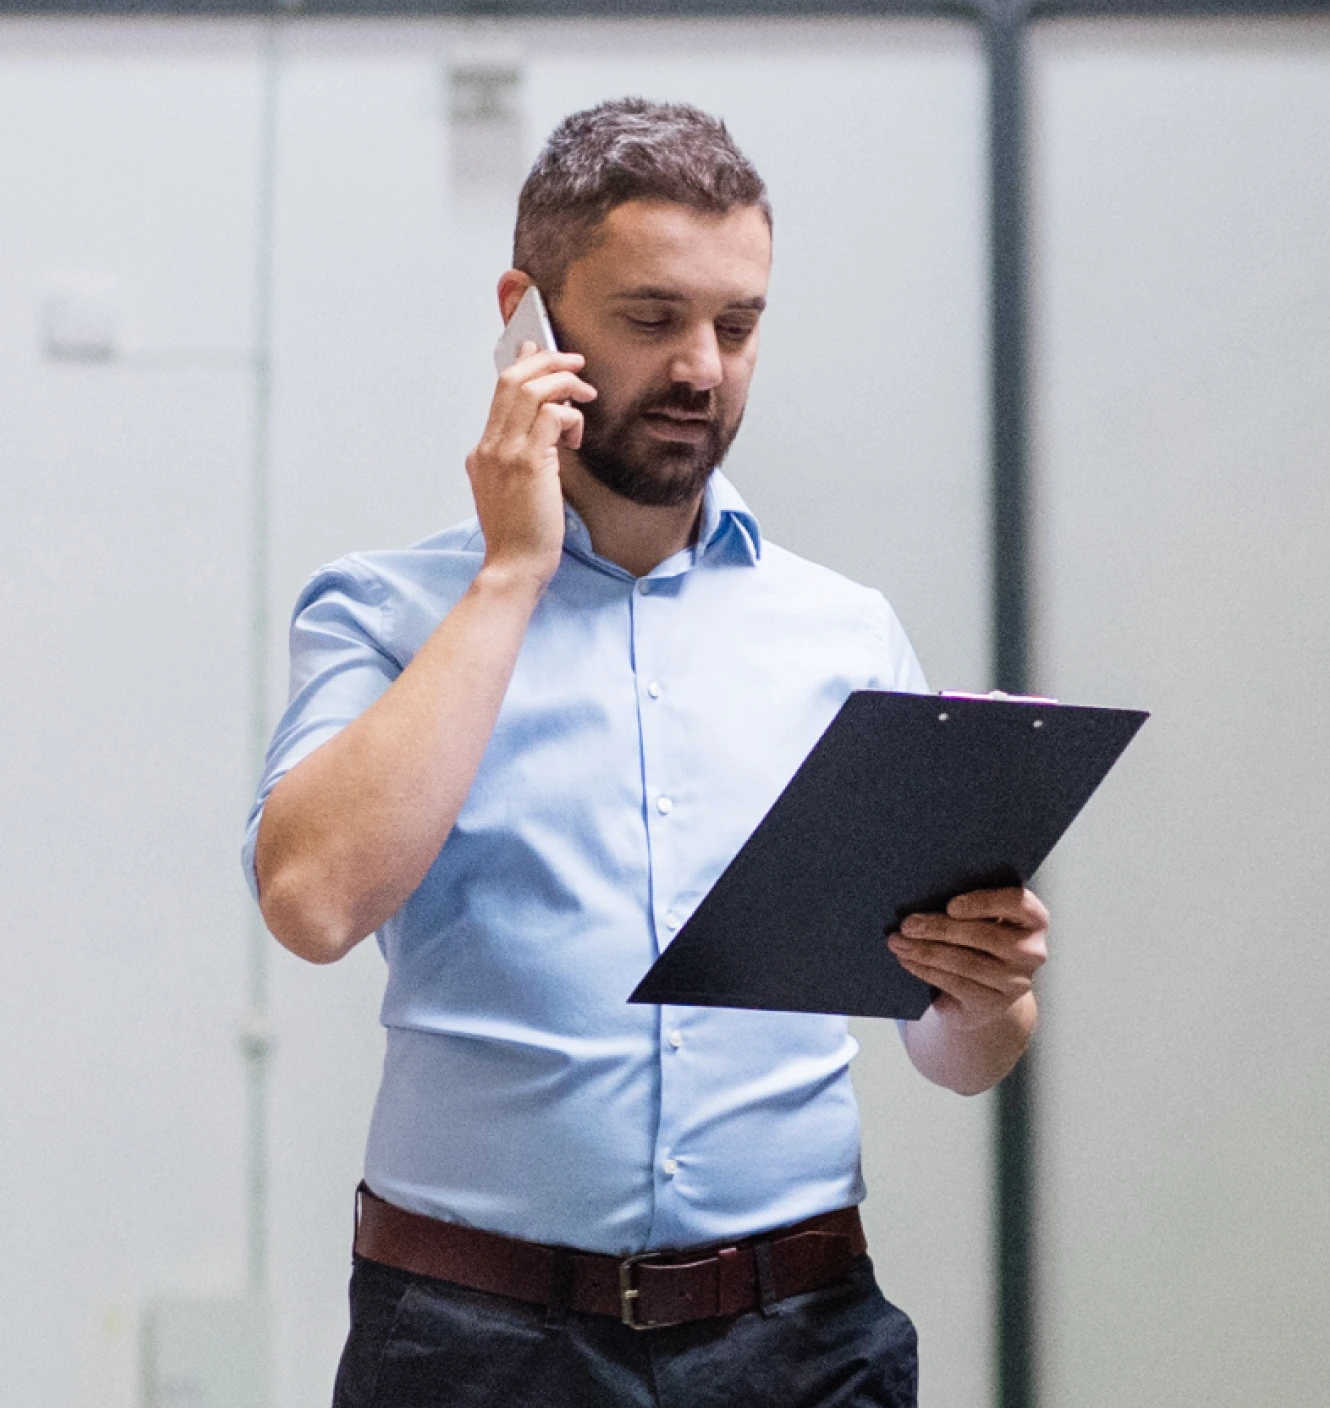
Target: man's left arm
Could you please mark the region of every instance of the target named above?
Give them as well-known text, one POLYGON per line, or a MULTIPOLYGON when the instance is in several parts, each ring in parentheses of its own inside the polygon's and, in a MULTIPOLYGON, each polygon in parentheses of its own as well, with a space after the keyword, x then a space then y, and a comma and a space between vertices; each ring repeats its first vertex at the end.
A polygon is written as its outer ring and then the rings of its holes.
POLYGON ((984 1092, 1005 1077, 1025 1053, 1038 1016, 1032 978, 1045 961, 1048 911, 1029 889, 1011 888, 969 892, 953 899, 944 912, 910 915, 887 942, 904 969, 939 989, 939 995, 921 1019, 903 1026, 905 1045, 913 1064, 926 1078, 965 1095, 984 1092))

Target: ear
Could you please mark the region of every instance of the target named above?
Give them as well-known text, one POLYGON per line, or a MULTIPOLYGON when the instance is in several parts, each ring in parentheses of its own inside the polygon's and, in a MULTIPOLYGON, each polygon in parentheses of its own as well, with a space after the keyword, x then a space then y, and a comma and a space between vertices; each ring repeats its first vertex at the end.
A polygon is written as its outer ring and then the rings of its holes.
POLYGON ((533 282, 527 274, 519 270, 510 269, 500 277, 497 289, 499 305, 505 324, 510 320, 519 302, 533 282))

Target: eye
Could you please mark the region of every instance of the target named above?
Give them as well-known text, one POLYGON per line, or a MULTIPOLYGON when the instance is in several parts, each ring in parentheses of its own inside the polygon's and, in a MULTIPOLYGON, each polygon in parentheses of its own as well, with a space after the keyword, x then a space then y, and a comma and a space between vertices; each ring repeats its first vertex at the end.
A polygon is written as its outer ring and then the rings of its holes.
POLYGON ((666 329, 670 324, 670 320, 666 318, 654 318, 628 317, 627 322, 634 328, 646 332, 656 332, 666 329))
POLYGON ((755 329, 755 324, 747 323, 723 323, 717 325, 717 332, 719 337, 726 342, 740 344, 744 342, 751 336, 755 329))

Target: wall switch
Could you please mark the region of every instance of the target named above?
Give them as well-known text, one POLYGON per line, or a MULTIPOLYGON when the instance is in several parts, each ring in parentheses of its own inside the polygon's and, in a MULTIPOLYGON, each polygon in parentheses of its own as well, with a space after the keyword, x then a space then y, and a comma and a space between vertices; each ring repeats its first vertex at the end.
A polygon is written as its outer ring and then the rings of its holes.
POLYGON ((63 282, 47 294, 42 309, 42 333, 46 355, 54 359, 80 361, 102 361, 114 358, 119 350, 121 330, 121 311, 115 293, 105 281, 90 279, 63 282))

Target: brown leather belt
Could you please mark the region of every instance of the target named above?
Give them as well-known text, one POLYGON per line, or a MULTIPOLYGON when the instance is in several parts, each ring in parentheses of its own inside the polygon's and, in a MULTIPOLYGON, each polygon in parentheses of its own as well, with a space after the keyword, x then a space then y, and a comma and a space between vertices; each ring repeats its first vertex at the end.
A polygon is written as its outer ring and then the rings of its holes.
POLYGON ((867 1246, 857 1207, 841 1209, 732 1244, 622 1258, 523 1241, 405 1211, 379 1198, 362 1184, 359 1191, 355 1251, 360 1256, 395 1268, 533 1304, 615 1317, 637 1330, 734 1315, 843 1280, 867 1246))

